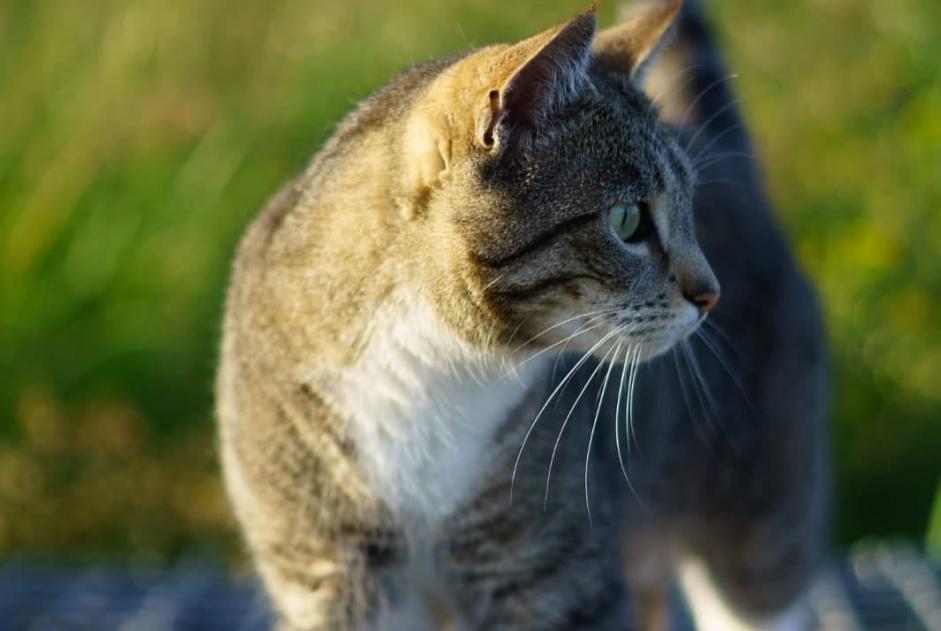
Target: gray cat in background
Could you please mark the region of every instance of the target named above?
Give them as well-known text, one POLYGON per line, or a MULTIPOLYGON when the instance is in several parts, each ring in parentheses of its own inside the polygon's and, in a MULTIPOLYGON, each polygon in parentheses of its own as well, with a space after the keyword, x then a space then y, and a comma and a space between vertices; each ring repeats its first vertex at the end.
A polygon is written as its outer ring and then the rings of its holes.
POLYGON ((808 626, 803 598, 824 551, 827 519, 824 348, 818 307, 775 226, 722 68, 696 5, 666 0, 641 5, 624 23, 596 33, 595 9, 520 43, 488 47, 407 70, 350 114, 305 171, 270 202, 241 241, 229 290, 217 391, 222 457, 229 496, 283 629, 660 629, 668 625, 663 594, 677 576, 701 629, 800 629, 808 626), (662 117, 644 91, 644 77, 663 94, 662 117), (676 40, 658 59, 675 21, 676 40))

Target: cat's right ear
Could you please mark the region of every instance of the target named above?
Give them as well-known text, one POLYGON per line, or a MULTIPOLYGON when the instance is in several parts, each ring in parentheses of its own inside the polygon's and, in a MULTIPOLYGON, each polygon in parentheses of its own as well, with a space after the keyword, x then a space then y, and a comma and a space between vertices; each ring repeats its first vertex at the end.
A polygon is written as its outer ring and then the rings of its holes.
POLYGON ((577 97, 587 84, 587 71, 591 58, 592 42, 596 28, 596 10, 593 4, 588 11, 565 23, 504 49, 488 63, 487 74, 492 89, 488 92, 489 107, 477 125, 477 141, 486 148, 496 151, 535 132, 551 114, 577 97))

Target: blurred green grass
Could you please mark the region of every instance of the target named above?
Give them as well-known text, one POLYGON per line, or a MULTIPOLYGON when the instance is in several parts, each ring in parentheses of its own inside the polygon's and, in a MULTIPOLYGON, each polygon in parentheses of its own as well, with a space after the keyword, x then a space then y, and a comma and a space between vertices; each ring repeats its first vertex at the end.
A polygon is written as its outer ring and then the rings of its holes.
MULTIPOLYGON (((350 107, 407 65, 454 50, 526 36, 584 8, 569 1, 323 1, 118 0, 7 0, 0 13, 0 553, 142 556, 163 560, 195 551, 229 556, 238 548, 215 472, 211 390, 223 292, 233 244, 250 216, 283 181, 298 170, 350 107)), ((783 222, 825 299, 834 360, 833 412, 839 484, 839 538, 892 534, 923 538, 941 466, 941 143, 941 6, 933 0, 861 3, 850 0, 708 0, 721 35, 783 222)), ((603 23, 612 22, 615 6, 609 1, 600 10, 603 23)))

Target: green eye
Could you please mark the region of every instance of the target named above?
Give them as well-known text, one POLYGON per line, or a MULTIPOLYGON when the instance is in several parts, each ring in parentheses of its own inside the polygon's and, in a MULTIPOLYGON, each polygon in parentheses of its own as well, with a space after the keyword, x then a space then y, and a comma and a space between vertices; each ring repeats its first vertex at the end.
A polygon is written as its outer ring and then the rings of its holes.
POLYGON ((642 222, 642 214, 639 204, 619 204, 612 207, 609 212, 609 223, 619 237, 624 241, 628 241, 637 234, 642 222))

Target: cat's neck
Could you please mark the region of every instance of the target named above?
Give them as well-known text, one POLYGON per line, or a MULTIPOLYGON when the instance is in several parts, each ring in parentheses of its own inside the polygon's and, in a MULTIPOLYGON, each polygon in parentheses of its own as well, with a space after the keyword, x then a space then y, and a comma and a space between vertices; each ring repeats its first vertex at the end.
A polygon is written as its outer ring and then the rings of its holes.
POLYGON ((338 381, 336 395, 347 416, 361 462, 378 497, 404 518, 438 522, 454 511, 468 497, 489 462, 496 433, 546 367, 535 360, 509 375, 506 363, 485 355, 458 337, 436 315, 428 303, 415 295, 399 291, 377 311, 367 344, 355 363, 344 370, 338 381))

